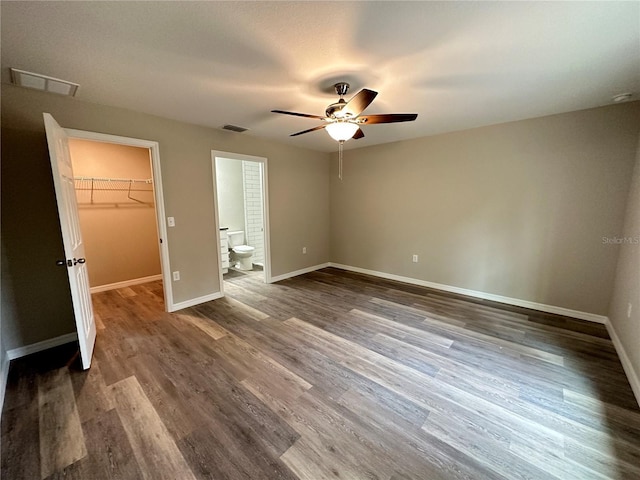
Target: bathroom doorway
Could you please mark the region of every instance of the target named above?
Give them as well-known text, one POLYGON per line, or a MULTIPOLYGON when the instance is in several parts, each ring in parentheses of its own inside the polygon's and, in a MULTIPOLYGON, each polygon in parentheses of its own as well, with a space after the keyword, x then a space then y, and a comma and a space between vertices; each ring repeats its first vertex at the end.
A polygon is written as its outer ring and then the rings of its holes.
POLYGON ((268 227, 267 158, 226 152, 212 151, 212 167, 216 208, 216 227, 219 233, 221 294, 226 288, 231 288, 240 282, 256 279, 266 283, 270 282, 270 264, 268 227))

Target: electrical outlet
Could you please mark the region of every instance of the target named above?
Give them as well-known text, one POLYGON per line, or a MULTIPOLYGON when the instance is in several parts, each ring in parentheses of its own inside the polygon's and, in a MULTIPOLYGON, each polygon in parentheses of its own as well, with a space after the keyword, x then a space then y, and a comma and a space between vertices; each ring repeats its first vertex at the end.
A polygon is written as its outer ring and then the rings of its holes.
POLYGON ((175 281, 179 281, 180 279, 180 272, 178 271, 174 271, 172 275, 173 275, 173 280, 175 281))
POLYGON ((167 219, 167 223, 169 227, 175 227, 175 218, 173 217, 168 217, 167 219))
POLYGON ((627 316, 629 318, 631 317, 632 309, 632 303, 628 303, 627 316))
POLYGON ((307 253, 307 248, 305 247, 302 248, 302 253, 305 254, 307 253))
POLYGON ((418 263, 418 255, 416 254, 414 254, 412 258, 412 262, 414 263, 418 263))

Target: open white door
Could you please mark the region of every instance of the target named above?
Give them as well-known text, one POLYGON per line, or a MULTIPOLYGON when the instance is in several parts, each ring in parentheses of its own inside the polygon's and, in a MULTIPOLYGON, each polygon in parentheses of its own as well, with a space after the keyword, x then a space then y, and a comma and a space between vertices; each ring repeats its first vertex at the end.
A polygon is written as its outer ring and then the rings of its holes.
POLYGON ((58 263, 67 269, 70 285, 83 369, 89 369, 96 336, 96 329, 91 300, 87 269, 84 254, 84 246, 81 234, 73 174, 67 136, 64 130, 49 113, 43 113, 59 215, 66 259, 58 263))

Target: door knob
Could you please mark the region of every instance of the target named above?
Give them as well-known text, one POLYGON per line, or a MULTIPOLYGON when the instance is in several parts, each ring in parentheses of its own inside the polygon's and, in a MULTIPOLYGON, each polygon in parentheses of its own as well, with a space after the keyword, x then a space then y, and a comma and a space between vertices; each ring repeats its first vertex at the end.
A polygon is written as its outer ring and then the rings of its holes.
POLYGON ((73 261, 73 265, 79 264, 83 264, 87 261, 86 260, 85 258, 80 258, 78 259, 74 258, 73 261))

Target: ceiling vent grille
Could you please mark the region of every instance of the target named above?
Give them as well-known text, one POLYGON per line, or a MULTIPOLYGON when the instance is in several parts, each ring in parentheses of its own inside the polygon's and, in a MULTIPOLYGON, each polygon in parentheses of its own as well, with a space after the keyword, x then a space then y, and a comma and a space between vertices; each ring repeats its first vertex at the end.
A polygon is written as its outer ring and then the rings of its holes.
POLYGON ((47 92, 70 96, 74 96, 79 88, 79 84, 36 73, 19 70, 20 69, 10 68, 12 81, 15 85, 47 92))
POLYGON ((240 133, 247 131, 249 129, 242 127, 238 126, 229 124, 227 124, 223 126, 223 129, 235 132, 240 133))

